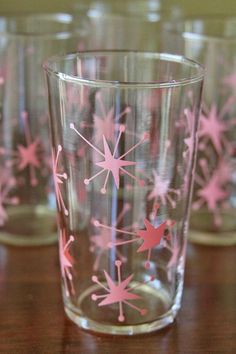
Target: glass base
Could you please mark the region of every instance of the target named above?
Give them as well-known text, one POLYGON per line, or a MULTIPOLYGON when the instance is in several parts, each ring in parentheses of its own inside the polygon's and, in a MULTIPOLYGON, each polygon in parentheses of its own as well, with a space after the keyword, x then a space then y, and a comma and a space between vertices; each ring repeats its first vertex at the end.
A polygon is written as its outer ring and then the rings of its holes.
POLYGON ((235 208, 228 209, 219 213, 218 217, 220 221, 220 225, 218 226, 216 225, 215 220, 213 214, 209 212, 206 208, 201 208, 200 210, 192 212, 190 222, 189 241, 196 243, 208 245, 223 246, 228 246, 236 244, 236 225, 235 208))
POLYGON ((232 232, 223 232, 219 233, 199 231, 191 230, 190 229, 188 239, 190 242, 207 245, 218 246, 228 246, 235 245, 236 243, 236 231, 232 232))
POLYGON ((0 230, 0 242, 11 245, 20 246, 31 246, 46 245, 51 244, 57 241, 56 212, 52 211, 52 210, 45 206, 39 205, 35 207, 31 206, 24 206, 13 207, 15 208, 8 209, 8 221, 4 224, 4 229, 0 230))
POLYGON ((118 335, 132 335, 152 332, 158 330, 167 326, 173 322, 180 307, 180 301, 182 293, 182 285, 179 289, 179 292, 173 306, 173 299, 171 299, 167 291, 161 288, 157 289, 147 285, 135 283, 129 285, 140 290, 136 293, 142 297, 142 301, 148 305, 149 311, 144 317, 138 312, 124 304, 126 320, 122 323, 118 321, 119 304, 117 303, 112 306, 107 306, 99 307, 97 303, 94 303, 91 299, 92 294, 100 289, 96 285, 89 288, 82 294, 78 300, 78 306, 77 308, 69 303, 65 298, 65 312, 70 319, 81 328, 87 330, 99 333, 118 335))

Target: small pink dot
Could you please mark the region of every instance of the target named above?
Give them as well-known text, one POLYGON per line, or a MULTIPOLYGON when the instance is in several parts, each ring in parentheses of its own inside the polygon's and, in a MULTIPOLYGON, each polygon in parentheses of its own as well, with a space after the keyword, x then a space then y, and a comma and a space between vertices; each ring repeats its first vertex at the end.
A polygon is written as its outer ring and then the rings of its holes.
POLYGON ((65 179, 67 179, 67 174, 65 172, 63 175, 64 180, 65 179))
POLYGON ((155 276, 153 274, 150 278, 150 281, 154 281, 155 280, 155 276))
POLYGON ((105 188, 101 188, 100 192, 103 194, 106 194, 106 189, 105 188))
POLYGON ((140 180, 139 183, 140 186, 143 187, 145 186, 145 181, 144 180, 140 180))
POLYGON ((38 183, 37 179, 32 179, 31 182, 32 186, 36 186, 38 183))
POLYGON ((85 185, 89 185, 89 180, 88 179, 84 179, 84 183, 85 185))
POLYGON ((148 140, 150 138, 150 134, 147 132, 146 131, 143 135, 143 139, 148 140))
POLYGON ((98 278, 97 280, 97 276, 92 276, 92 280, 93 282, 97 282, 98 278))
POLYGON ((147 314, 147 310, 146 309, 142 309, 140 312, 142 316, 146 315, 147 314))
POLYGON ((120 315, 118 318, 119 322, 124 322, 125 319, 123 315, 120 315))
POLYGON ((125 111, 126 113, 130 113, 131 111, 131 107, 128 106, 125 111))
POLYGON ((119 267, 120 265, 121 267, 122 262, 120 260, 116 260, 115 263, 115 265, 119 267))
POLYGON ((121 133, 122 132, 125 132, 125 125, 123 124, 121 124, 119 129, 121 133))
POLYGON ((70 128, 73 129, 75 128, 74 123, 70 123, 70 128))
POLYGON ((64 213, 67 217, 69 214, 68 210, 66 209, 65 208, 64 213))
POLYGON ((3 77, 0 77, 0 85, 3 85, 5 81, 3 77))
POLYGON ((60 145, 58 145, 58 150, 59 152, 62 151, 62 146, 60 145))
POLYGON ((100 222, 97 220, 95 220, 93 224, 95 224, 93 225, 97 227, 100 226, 100 222))
POLYGON ((72 235, 70 235, 70 240, 73 241, 74 241, 74 236, 72 235))
POLYGON ((146 262, 145 263, 145 267, 146 269, 150 269, 150 262, 148 261, 146 262))
POLYGON ((94 302, 95 300, 96 302, 97 298, 96 294, 92 294, 92 296, 91 297, 94 302))

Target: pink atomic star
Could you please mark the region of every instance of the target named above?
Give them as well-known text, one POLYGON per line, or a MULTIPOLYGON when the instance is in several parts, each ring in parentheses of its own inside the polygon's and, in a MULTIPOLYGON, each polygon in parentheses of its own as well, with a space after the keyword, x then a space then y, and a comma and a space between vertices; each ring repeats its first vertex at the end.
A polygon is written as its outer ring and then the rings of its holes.
MULTIPOLYGON (((150 267, 150 263, 151 253, 152 249, 160 245, 162 240, 163 239, 167 238, 166 233, 167 235, 168 228, 172 227, 176 223, 173 221, 167 220, 162 223, 156 227, 151 224, 148 219, 144 219, 144 224, 147 230, 139 230, 135 232, 127 231, 123 229, 119 229, 112 226, 108 226, 103 224, 99 224, 100 227, 106 228, 112 230, 135 237, 130 240, 122 241, 110 242, 109 247, 119 246, 139 241, 141 238, 143 242, 136 252, 141 252, 148 251, 147 261, 145 262, 145 266, 148 270, 150 267)), ((158 209, 160 205, 156 205, 156 212, 158 209)))
POLYGON ((203 151, 206 147, 206 142, 210 141, 214 147, 217 153, 220 155, 224 148, 230 154, 232 148, 230 143, 226 139, 225 135, 230 128, 230 125, 233 124, 235 125, 235 119, 232 120, 232 122, 224 121, 223 118, 226 113, 229 112, 230 108, 232 105, 232 99, 230 98, 225 104, 219 112, 217 112, 217 108, 216 104, 212 104, 212 105, 208 113, 206 113, 206 108, 204 113, 201 114, 200 119, 200 125, 198 135, 201 140, 199 144, 199 149, 203 151))
POLYGON ((152 191, 150 192, 148 196, 148 200, 154 200, 153 205, 153 210, 151 214, 151 218, 153 217, 154 213, 155 206, 159 200, 160 200, 163 205, 167 205, 167 201, 168 202, 170 203, 172 208, 176 208, 176 202, 173 198, 173 196, 175 196, 179 197, 180 193, 180 191, 169 187, 170 183, 170 179, 162 177, 162 176, 157 174, 155 170, 153 170, 154 183, 152 191))
MULTIPOLYGON (((95 294, 92 294, 92 300, 96 301, 100 299, 104 299, 97 305, 101 307, 117 303, 119 304, 119 311, 118 322, 124 322, 125 320, 123 305, 124 304, 139 312, 142 316, 146 315, 147 311, 146 309, 139 308, 128 300, 142 300, 141 296, 133 293, 132 291, 145 283, 137 285, 128 288, 129 283, 131 283, 134 275, 132 274, 125 279, 126 280, 121 280, 121 269, 122 263, 120 260, 116 260, 115 265, 117 268, 118 282, 113 281, 109 274, 104 270, 104 274, 107 282, 108 288, 99 281, 97 276, 92 276, 92 281, 97 284, 106 291, 106 294, 99 295, 95 294)), ((155 279, 152 276, 149 281, 145 282, 146 283, 155 279)))
POLYGON ((16 186, 16 182, 15 178, 11 176, 10 172, 5 168, 4 169, 2 168, 0 172, 0 226, 3 226, 8 219, 8 217, 5 206, 8 205, 16 205, 19 203, 19 199, 15 196, 11 196, 12 188, 13 190, 16 186))
POLYGON ((96 133, 95 134, 95 142, 96 144, 103 140, 103 137, 105 137, 107 141, 114 142, 115 136, 114 137, 114 132, 117 128, 119 129, 119 122, 121 118, 131 112, 131 111, 130 107, 126 107, 120 114, 116 115, 115 114, 114 107, 111 107, 109 111, 107 112, 106 112, 104 104, 99 91, 96 95, 96 98, 99 103, 101 115, 94 114, 93 116, 94 120, 94 125, 96 133))
POLYGON ((183 156, 186 159, 192 159, 194 143, 196 139, 196 137, 194 133, 194 124, 195 120, 194 111, 193 113, 190 109, 186 109, 184 110, 184 114, 185 116, 187 121, 187 125, 186 129, 189 135, 188 137, 184 139, 184 143, 186 144, 188 150, 184 151, 183 156))
POLYGON ((17 145, 17 151, 8 152, 3 147, 0 152, 13 157, 12 163, 16 165, 19 171, 25 170, 28 166, 30 173, 30 185, 35 186, 39 183, 36 177, 36 173, 35 168, 40 169, 41 165, 39 158, 39 156, 41 145, 41 140, 37 137, 33 140, 30 132, 28 120, 28 112, 22 112, 23 130, 24 128, 25 139, 26 145, 20 144, 17 145))
MULTIPOLYGON (((91 236, 91 240, 92 246, 91 244, 90 250, 91 252, 96 254, 96 257, 95 262, 93 268, 94 271, 97 271, 99 266, 102 255, 108 250, 111 248, 109 246, 112 239, 112 236, 111 231, 109 228, 101 227, 100 226, 105 224, 103 221, 102 225, 98 220, 94 220, 92 221, 94 225, 94 226, 100 230, 99 233, 91 236)), ((129 211, 131 207, 130 204, 126 203, 117 218, 116 221, 115 225, 113 227, 117 228, 119 224, 123 219, 124 215, 129 211)), ((122 256, 120 252, 116 249, 116 254, 119 259, 124 262, 126 261, 126 258, 122 256)), ((121 241, 119 238, 117 239, 121 241)))
POLYGON ((108 180, 110 173, 112 174, 115 182, 116 187, 119 189, 120 177, 121 172, 127 175, 141 184, 139 185, 143 185, 143 181, 139 179, 123 168, 128 166, 135 165, 136 162, 124 160, 125 156, 135 149, 146 140, 148 139, 148 135, 144 134, 143 138, 135 145, 122 155, 118 157, 115 157, 117 152, 118 147, 121 136, 125 131, 125 125, 120 125, 118 137, 112 154, 109 146, 105 137, 103 136, 104 153, 101 151, 90 142, 76 129, 74 123, 70 123, 70 128, 75 131, 77 135, 78 135, 95 151, 104 158, 104 160, 96 163, 96 165, 102 168, 100 171, 90 178, 83 181, 87 185, 94 179, 100 175, 104 172, 107 171, 104 184, 101 189, 101 193, 106 194, 106 188, 108 180))
POLYGON ((65 229, 60 230, 59 245, 59 249, 60 261, 61 271, 62 277, 64 281, 66 295, 69 296, 69 285, 73 294, 75 292, 74 291, 72 279, 72 272, 71 272, 73 265, 73 259, 69 252, 69 248, 72 242, 74 242, 74 236, 70 235, 69 239, 70 240, 66 241, 66 234, 65 229))
POLYGON ((195 174, 195 181, 200 187, 196 194, 199 199, 193 203, 193 209, 198 210, 206 203, 208 210, 213 213, 215 225, 218 226, 222 223, 219 214, 219 204, 225 201, 229 194, 225 191, 221 181, 220 182, 218 169, 215 170, 211 176, 210 176, 206 159, 201 159, 199 162, 202 171, 203 177, 202 179, 198 174, 195 174))
POLYGON ((67 217, 68 215, 68 211, 63 200, 62 195, 60 188, 60 185, 63 184, 63 180, 67 180, 67 174, 64 172, 59 172, 58 169, 58 162, 60 154, 62 150, 62 146, 58 144, 56 156, 54 152, 52 154, 52 165, 54 182, 56 198, 57 199, 58 207, 59 211, 63 210, 64 213, 67 217))

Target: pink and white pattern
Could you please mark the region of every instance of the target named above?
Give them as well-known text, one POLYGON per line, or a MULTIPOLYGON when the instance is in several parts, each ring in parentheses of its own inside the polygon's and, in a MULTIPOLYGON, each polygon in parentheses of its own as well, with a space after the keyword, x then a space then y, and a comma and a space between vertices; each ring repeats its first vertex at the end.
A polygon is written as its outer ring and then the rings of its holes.
POLYGON ((126 279, 122 280, 121 273, 121 269, 122 263, 120 260, 116 260, 115 263, 116 269, 117 267, 118 282, 112 280, 109 274, 104 270, 104 274, 107 282, 107 286, 100 282, 97 276, 92 276, 92 281, 97 284, 103 289, 104 289, 106 293, 100 295, 92 294, 92 300, 96 301, 100 299, 104 299, 97 306, 101 307, 118 303, 119 305, 119 309, 118 322, 125 322, 125 316, 124 312, 123 305, 124 304, 137 311, 143 316, 147 314, 147 309, 143 308, 140 308, 129 301, 136 300, 142 300, 141 296, 134 293, 134 290, 146 283, 155 279, 152 276, 149 281, 136 285, 129 287, 128 286, 132 281, 134 274, 129 275, 126 279))
POLYGON ((1 168, 0 177, 0 226, 4 225, 8 219, 8 215, 7 213, 6 206, 11 205, 13 206, 19 204, 19 198, 13 195, 12 194, 16 186, 16 179, 12 176, 10 171, 5 167, 1 168))
POLYGON ((103 136, 104 153, 100 150, 88 140, 78 131, 73 123, 71 123, 70 128, 75 131, 76 134, 81 138, 97 153, 105 159, 99 162, 94 163, 102 169, 93 176, 84 180, 84 183, 87 185, 93 180, 105 172, 106 172, 105 180, 102 188, 101 189, 101 194, 106 194, 106 189, 110 172, 114 179, 117 189, 119 189, 120 181, 120 174, 122 173, 137 181, 142 187, 144 183, 143 180, 138 179, 135 175, 132 174, 123 167, 129 166, 136 165, 136 162, 124 160, 124 159, 130 152, 134 150, 146 140, 148 139, 148 134, 145 133, 143 137, 133 146, 120 156, 116 157, 117 152, 119 143, 122 135, 126 129, 124 125, 120 125, 119 130, 119 134, 114 147, 113 154, 111 151, 106 138, 103 136))
POLYGON ((71 291, 72 295, 74 292, 72 272, 74 261, 72 257, 69 252, 70 245, 74 242, 74 236, 70 235, 68 241, 66 241, 66 233, 65 229, 61 229, 63 230, 60 230, 59 243, 59 252, 60 260, 61 272, 64 283, 66 295, 69 296, 71 291))

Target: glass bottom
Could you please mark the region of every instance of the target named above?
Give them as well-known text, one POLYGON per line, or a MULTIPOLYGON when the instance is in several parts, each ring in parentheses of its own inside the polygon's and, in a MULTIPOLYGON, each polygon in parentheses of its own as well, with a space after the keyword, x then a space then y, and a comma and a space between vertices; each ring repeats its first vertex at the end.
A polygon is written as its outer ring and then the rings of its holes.
MULTIPOLYGON (((148 308, 148 312, 143 316, 132 307, 128 307, 125 303, 123 305, 125 317, 125 321, 121 323, 118 321, 119 311, 119 303, 108 306, 99 307, 97 303, 94 303, 91 299, 92 295, 100 289, 97 285, 92 286, 84 291, 77 301, 78 305, 77 307, 73 306, 65 297, 65 312, 70 319, 81 328, 87 330, 99 333, 118 335, 132 335, 152 332, 158 330, 167 326, 173 322, 180 307, 182 292, 182 282, 180 285, 174 303, 169 294, 164 288, 158 286, 158 290, 157 288, 135 282, 130 283, 130 287, 139 288, 137 293, 142 299, 142 303, 148 308)), ((137 303, 133 302, 132 304, 138 307, 137 303)))
POLYGON ((8 220, 5 224, 3 229, 0 232, 0 242, 11 245, 22 246, 31 246, 46 245, 51 244, 57 241, 56 213, 47 207, 42 205, 39 205, 35 207, 31 206, 26 206, 22 205, 17 207, 9 208, 8 211, 8 220))
POLYGON ((236 231, 232 232, 221 232, 223 233, 206 232, 195 230, 190 230, 189 233, 188 239, 190 242, 207 245, 218 246, 228 246, 235 245, 236 243, 236 231))
POLYGON ((208 245, 223 246, 228 246, 236 244, 236 224, 235 209, 228 209, 224 212, 222 212, 218 215, 220 222, 219 226, 216 225, 213 215, 203 208, 196 212, 192 212, 190 223, 189 241, 196 243, 208 245))

